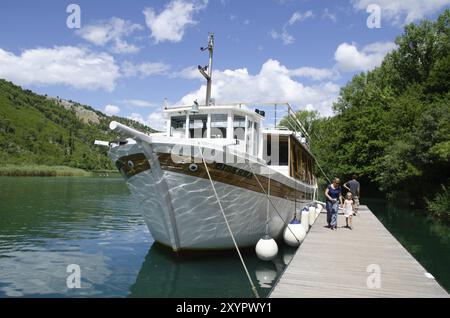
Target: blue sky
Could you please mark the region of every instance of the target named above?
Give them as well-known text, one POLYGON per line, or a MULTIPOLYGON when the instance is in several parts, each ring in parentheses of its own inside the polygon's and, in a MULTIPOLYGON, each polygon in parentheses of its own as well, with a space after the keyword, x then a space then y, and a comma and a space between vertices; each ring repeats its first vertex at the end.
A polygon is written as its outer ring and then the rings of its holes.
POLYGON ((289 101, 298 109, 317 109, 324 115, 331 115, 331 105, 338 95, 339 89, 356 73, 373 69, 380 63, 384 55, 395 47, 393 42, 405 23, 418 21, 423 18, 434 18, 450 4, 450 0, 411 0, 407 1, 381 0, 316 1, 310 0, 159 0, 135 1, 77 0, 68 1, 54 0, 29 1, 21 0, 2 0, 0 6, 0 77, 43 94, 75 100, 106 112, 136 119, 159 128, 163 122, 160 109, 165 97, 172 104, 190 104, 195 99, 204 100, 204 82, 195 69, 197 64, 207 64, 207 54, 200 52, 199 47, 206 45, 208 32, 214 32, 216 40, 213 95, 218 103, 235 101, 240 102, 289 101), (67 5, 78 4, 81 10, 81 29, 72 29, 67 26, 67 5), (366 12, 368 4, 376 3, 380 11, 381 28, 369 28, 366 23, 370 13, 366 12))

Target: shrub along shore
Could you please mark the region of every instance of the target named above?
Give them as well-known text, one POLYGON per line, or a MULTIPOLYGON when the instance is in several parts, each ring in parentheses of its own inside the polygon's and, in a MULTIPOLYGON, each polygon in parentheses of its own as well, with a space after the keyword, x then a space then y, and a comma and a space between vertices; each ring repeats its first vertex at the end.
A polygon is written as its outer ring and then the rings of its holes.
POLYGON ((0 166, 0 176, 25 176, 48 177, 68 177, 66 176, 75 177, 87 177, 92 176, 92 172, 81 169, 64 166, 56 166, 34 165, 6 165, 4 166, 0 166))

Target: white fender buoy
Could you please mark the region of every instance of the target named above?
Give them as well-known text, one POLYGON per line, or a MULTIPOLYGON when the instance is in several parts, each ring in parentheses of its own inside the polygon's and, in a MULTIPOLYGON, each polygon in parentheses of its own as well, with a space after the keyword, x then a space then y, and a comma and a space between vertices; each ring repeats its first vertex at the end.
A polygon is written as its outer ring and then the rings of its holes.
POLYGON ((309 207, 309 224, 311 227, 314 223, 316 214, 315 211, 315 207, 311 207, 313 206, 309 207))
POLYGON ((255 252, 256 252, 258 258, 264 261, 268 261, 272 260, 276 256, 278 252, 278 248, 277 244, 274 239, 268 236, 265 236, 259 240, 255 248, 255 252))
POLYGON ((309 211, 307 210, 302 210, 301 219, 301 223, 304 228, 306 233, 309 231, 309 211))
POLYGON ((322 211, 322 206, 319 204, 318 204, 315 210, 316 214, 316 220, 317 218, 320 214, 322 211))
POLYGON ((299 246, 300 244, 304 239, 306 235, 306 232, 303 226, 299 223, 290 223, 285 228, 283 237, 286 244, 293 247, 299 246))
POLYGON ((321 209, 317 208, 315 210, 315 220, 317 220, 317 219, 320 214, 320 210, 321 209))

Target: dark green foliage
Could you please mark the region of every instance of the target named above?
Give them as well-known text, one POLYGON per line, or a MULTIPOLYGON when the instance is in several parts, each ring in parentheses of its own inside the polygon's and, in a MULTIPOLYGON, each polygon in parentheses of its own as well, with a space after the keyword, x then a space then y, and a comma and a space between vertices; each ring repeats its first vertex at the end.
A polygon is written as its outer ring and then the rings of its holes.
POLYGON ((116 120, 145 132, 153 132, 153 130, 139 123, 128 119, 117 117, 109 117, 89 107, 73 103, 78 108, 93 111, 99 122, 89 122, 78 119, 76 111, 72 108, 65 108, 58 102, 36 94, 28 90, 24 90, 4 80, 0 80, 0 160, 2 167, 8 164, 21 165, 27 165, 31 164, 52 166, 57 165, 92 170, 115 169, 106 155, 107 149, 93 145, 94 139, 113 140, 119 138, 108 129, 109 121, 116 120))
POLYGON ((443 184, 441 189, 435 196, 432 200, 427 200, 427 205, 429 213, 433 216, 449 224, 450 224, 450 196, 449 185, 445 186, 443 184))
POLYGON ((312 124, 312 150, 329 175, 347 178, 354 173, 360 175, 367 188, 372 184, 390 198, 418 206, 424 206, 426 198, 430 200, 428 206, 433 215, 444 218, 443 213, 436 212, 439 202, 448 204, 448 190, 441 190, 443 184, 449 184, 450 170, 450 10, 445 10, 436 22, 424 21, 417 25, 412 24, 405 27, 404 34, 396 39, 398 48, 386 56, 381 66, 370 72, 356 75, 341 91, 339 99, 334 105, 335 116, 314 120, 312 124))
MULTIPOLYGON (((312 132, 312 126, 313 122, 319 118, 319 113, 316 111, 300 111, 302 112, 297 112, 295 115, 299 121, 303 126, 307 132, 308 134, 312 132)), ((282 126, 288 129, 294 130, 298 130, 299 127, 297 125, 293 120, 288 118, 287 116, 280 121, 279 126, 282 126)))

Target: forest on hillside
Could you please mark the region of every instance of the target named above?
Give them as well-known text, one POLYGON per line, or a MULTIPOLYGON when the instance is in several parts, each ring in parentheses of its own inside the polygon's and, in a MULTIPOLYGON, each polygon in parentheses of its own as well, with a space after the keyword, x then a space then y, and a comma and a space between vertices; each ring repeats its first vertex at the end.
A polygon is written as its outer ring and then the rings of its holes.
POLYGON ((450 223, 450 34, 450 10, 445 10, 436 21, 425 20, 418 24, 410 24, 405 27, 403 32, 396 40, 397 48, 386 56, 380 67, 368 72, 357 74, 342 88, 338 100, 333 106, 334 116, 321 119, 316 112, 301 111, 297 115, 309 130, 311 137, 311 147, 317 159, 329 176, 338 176, 347 180, 352 174, 357 174, 368 190, 370 185, 390 199, 416 207, 427 207, 431 215, 450 223))
POLYGON ((30 165, 65 166, 89 170, 106 170, 115 169, 106 154, 107 149, 93 144, 95 139, 111 141, 119 139, 117 135, 111 132, 108 127, 110 121, 115 120, 145 132, 155 132, 151 128, 129 119, 114 116, 110 117, 90 107, 70 101, 65 101, 36 94, 29 90, 24 90, 20 87, 4 80, 0 80, 0 162, 4 165, 30 165), (68 108, 63 106, 69 104, 68 108))

